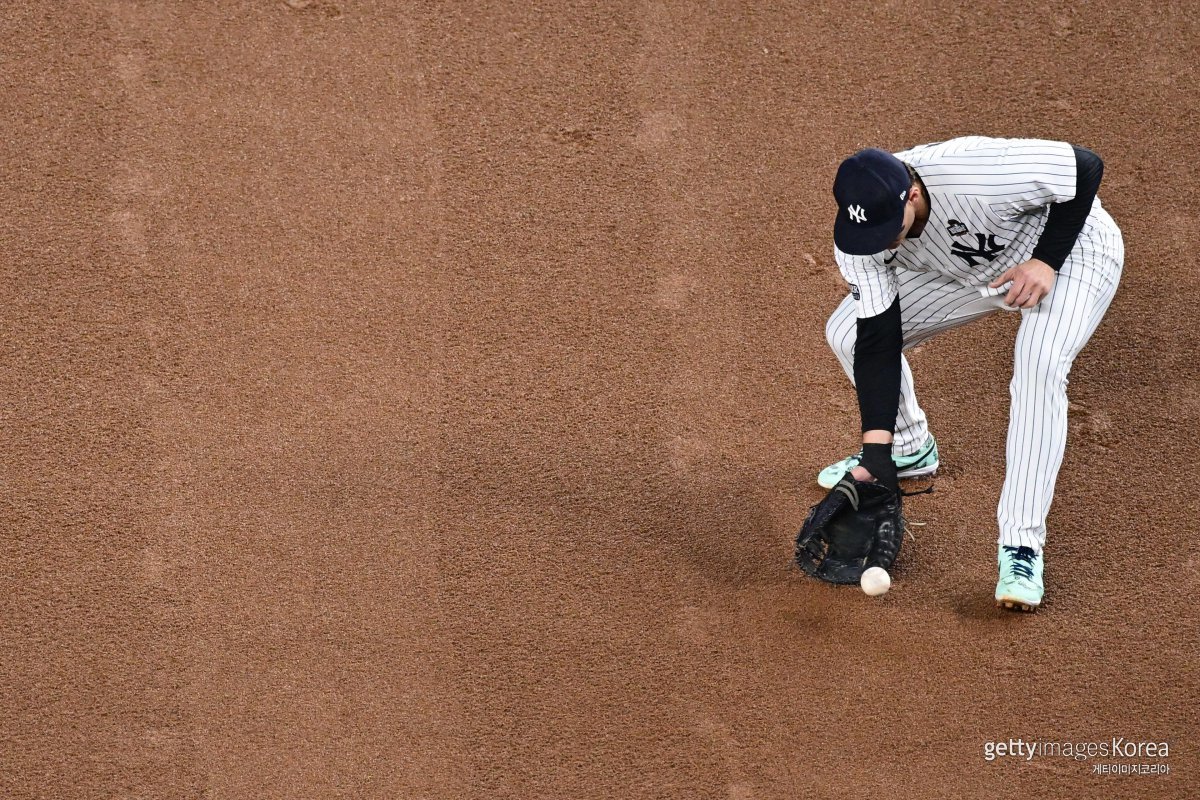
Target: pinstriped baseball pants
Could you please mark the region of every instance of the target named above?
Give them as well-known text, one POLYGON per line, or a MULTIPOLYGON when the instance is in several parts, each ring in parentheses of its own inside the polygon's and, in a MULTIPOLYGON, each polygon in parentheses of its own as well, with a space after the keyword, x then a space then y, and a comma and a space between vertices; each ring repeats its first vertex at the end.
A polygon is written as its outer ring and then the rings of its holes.
MULTIPOLYGON (((1072 252, 1058 274, 1050 294, 1033 309, 1024 310, 1015 343, 1013 376, 1010 385, 1010 418, 1006 447, 1006 473, 998 509, 1000 545, 1029 546, 1040 553, 1046 541, 1046 522, 1067 440, 1067 377, 1076 356, 1094 333, 1116 292, 1124 261, 1124 244, 1119 228, 1097 202, 1072 252)), ((978 320, 1003 308, 1004 290, 964 286, 947 276, 897 269, 905 350, 922 343, 939 333, 978 320)), ((894 441, 894 454, 909 455, 917 452, 929 436, 926 416, 917 401, 908 359, 902 358, 901 394, 894 441)), ((826 337, 852 382, 856 316, 853 297, 847 296, 827 321, 826 337)))

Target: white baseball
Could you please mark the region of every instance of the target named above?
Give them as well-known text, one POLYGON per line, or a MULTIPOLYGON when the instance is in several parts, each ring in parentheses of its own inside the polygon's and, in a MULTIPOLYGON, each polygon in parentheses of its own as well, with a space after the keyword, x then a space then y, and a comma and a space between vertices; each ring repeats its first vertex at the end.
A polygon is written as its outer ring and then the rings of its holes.
POLYGON ((876 566, 869 568, 863 572, 860 578, 860 585, 864 593, 870 596, 879 596, 884 594, 890 589, 891 583, 891 579, 889 573, 881 567, 876 566))

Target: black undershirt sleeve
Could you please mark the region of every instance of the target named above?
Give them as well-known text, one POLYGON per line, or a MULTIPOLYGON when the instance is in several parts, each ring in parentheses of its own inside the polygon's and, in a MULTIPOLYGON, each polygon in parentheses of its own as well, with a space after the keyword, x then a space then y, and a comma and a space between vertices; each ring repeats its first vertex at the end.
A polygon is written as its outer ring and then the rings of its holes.
POLYGON ((1085 148, 1072 145, 1075 156, 1077 171, 1077 184, 1075 197, 1069 201, 1051 205, 1045 227, 1031 257, 1042 260, 1057 272, 1070 254, 1089 214, 1103 175, 1104 163, 1095 153, 1085 148))
POLYGON ((856 343, 853 369, 860 410, 863 432, 871 430, 885 430, 894 433, 899 401, 901 369, 901 355, 903 340, 899 297, 887 310, 877 316, 857 319, 856 343))

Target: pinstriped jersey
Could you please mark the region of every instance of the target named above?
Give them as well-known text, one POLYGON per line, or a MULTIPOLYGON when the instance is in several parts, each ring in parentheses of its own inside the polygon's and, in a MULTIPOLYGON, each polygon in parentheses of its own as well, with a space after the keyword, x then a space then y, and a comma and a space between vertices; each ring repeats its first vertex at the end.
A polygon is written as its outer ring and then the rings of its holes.
POLYGON ((1050 204, 1073 200, 1076 190, 1076 160, 1070 143, 1030 139, 1006 139, 972 136, 916 147, 894 155, 915 168, 925 185, 930 207, 929 218, 919 237, 904 239, 898 248, 869 256, 851 256, 835 248, 835 258, 854 295, 858 317, 871 317, 886 311, 898 295, 897 267, 919 272, 937 272, 968 286, 982 287, 1010 268, 1029 259, 1045 227, 1050 204))

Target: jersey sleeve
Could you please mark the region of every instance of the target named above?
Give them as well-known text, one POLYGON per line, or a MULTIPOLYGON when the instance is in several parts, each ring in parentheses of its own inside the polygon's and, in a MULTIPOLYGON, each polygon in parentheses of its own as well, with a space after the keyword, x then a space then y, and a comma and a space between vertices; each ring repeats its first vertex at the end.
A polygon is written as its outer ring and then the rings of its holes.
POLYGON ((848 283, 856 304, 856 314, 859 319, 874 317, 886 311, 898 296, 898 280, 894 269, 882 263, 877 256, 851 256, 835 248, 835 256, 840 272, 848 283))
POLYGON ((1072 200, 1076 192, 1076 159, 1071 143, 1036 139, 1007 139, 980 137, 967 137, 947 143, 940 165, 944 171, 925 180, 930 189, 945 188, 960 194, 974 195, 989 205, 995 212, 1007 217, 1015 217, 1043 207, 1072 200))

